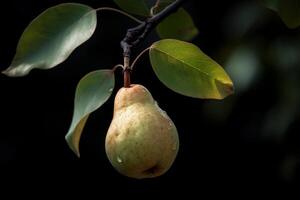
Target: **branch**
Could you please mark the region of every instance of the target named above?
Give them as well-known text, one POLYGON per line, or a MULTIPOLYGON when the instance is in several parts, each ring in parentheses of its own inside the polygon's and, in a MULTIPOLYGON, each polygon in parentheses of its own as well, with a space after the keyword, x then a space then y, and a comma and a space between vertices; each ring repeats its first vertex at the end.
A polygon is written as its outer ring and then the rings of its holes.
POLYGON ((186 0, 177 0, 168 6, 163 10, 157 14, 149 18, 148 18, 139 25, 133 28, 128 29, 125 37, 121 42, 121 48, 123 49, 124 65, 124 87, 129 87, 130 85, 130 69, 129 65, 131 52, 131 48, 137 45, 149 34, 152 29, 164 19, 168 16, 174 12, 176 12, 178 9, 186 0))

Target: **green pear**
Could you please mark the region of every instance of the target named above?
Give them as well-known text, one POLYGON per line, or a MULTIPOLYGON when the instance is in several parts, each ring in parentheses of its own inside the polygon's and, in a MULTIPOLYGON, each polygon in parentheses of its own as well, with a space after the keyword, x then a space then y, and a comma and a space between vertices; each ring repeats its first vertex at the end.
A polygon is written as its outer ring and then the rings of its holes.
POLYGON ((179 142, 177 130, 173 122, 168 116, 157 104, 148 90, 142 85, 135 84, 130 86, 129 88, 121 88, 115 97, 113 118, 106 137, 105 147, 107 156, 113 166, 117 171, 126 176, 138 179, 156 177, 162 175, 170 168, 176 157, 179 146, 179 142))

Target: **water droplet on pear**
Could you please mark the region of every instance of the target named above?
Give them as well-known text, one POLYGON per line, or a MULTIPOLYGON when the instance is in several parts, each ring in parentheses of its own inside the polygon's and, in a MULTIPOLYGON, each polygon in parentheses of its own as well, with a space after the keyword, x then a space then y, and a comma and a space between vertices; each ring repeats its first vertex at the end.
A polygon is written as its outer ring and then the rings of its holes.
POLYGON ((122 163, 122 159, 119 157, 117 157, 117 161, 118 163, 122 163))

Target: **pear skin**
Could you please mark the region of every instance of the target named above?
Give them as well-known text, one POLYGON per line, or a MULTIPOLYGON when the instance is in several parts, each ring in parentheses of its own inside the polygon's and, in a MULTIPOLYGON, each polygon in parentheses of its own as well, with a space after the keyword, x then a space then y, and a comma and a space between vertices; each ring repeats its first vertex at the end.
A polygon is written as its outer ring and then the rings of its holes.
POLYGON ((162 175, 170 168, 176 157, 179 146, 179 140, 177 130, 173 122, 164 111, 160 109, 150 93, 144 86, 136 84, 131 86, 128 88, 121 88, 115 97, 113 118, 107 133, 105 144, 105 148, 107 156, 114 168, 120 173, 126 176, 138 179, 156 177, 162 175))

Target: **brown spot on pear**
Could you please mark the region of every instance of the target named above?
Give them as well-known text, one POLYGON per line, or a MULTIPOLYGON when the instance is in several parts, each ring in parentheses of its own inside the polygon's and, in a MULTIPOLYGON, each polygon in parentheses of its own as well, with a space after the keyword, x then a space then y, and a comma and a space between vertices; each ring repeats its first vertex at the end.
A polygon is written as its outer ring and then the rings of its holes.
POLYGON ((106 137, 105 147, 107 156, 113 166, 117 171, 126 176, 139 179, 144 178, 149 178, 159 176, 165 173, 170 168, 176 157, 179 146, 179 142, 177 130, 173 122, 164 111, 160 109, 150 93, 144 86, 135 84, 130 86, 129 88, 121 88, 115 97, 113 118, 106 137))

